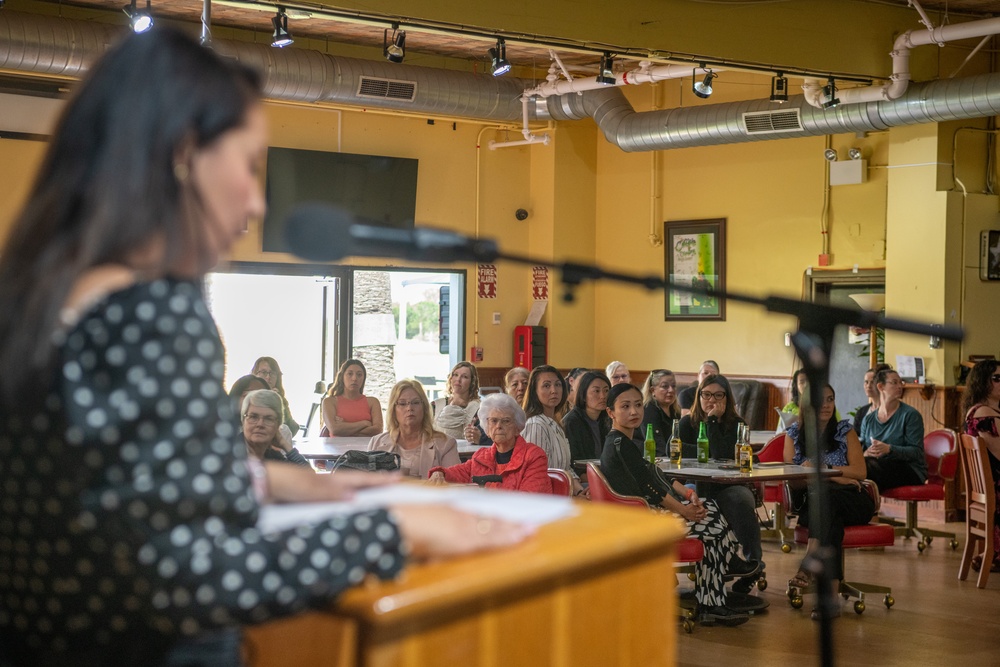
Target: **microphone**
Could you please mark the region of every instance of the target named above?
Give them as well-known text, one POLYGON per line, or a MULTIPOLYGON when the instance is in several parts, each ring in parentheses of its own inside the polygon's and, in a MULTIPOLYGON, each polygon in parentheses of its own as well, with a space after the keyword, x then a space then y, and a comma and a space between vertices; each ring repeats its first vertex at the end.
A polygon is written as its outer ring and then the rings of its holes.
POLYGON ((501 255, 496 242, 489 239, 479 239, 447 230, 423 227, 403 229, 363 224, 351 213, 337 207, 309 202, 298 207, 287 218, 285 228, 285 240, 291 252, 301 258, 311 261, 327 262, 349 257, 367 257, 398 258, 446 263, 451 262, 472 262, 491 263, 501 255))

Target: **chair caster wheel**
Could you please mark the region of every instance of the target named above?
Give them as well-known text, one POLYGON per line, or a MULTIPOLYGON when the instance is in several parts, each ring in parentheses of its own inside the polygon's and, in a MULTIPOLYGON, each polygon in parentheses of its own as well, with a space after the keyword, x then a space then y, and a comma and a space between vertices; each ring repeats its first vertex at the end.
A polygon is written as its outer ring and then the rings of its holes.
POLYGON ((693 632, 694 626, 693 622, 691 620, 685 619, 682 624, 685 633, 690 634, 693 632))
POLYGON ((791 551, 791 545, 787 543, 783 543, 781 546, 781 551, 786 554, 790 553, 791 551))
POLYGON ((759 591, 763 591, 767 589, 768 584, 766 578, 762 577, 756 581, 756 585, 759 591))
POLYGON ((957 539, 956 538, 952 538, 949 543, 950 546, 952 550, 957 550, 959 543, 957 539))
POLYGON ((894 598, 890 594, 886 594, 884 598, 883 602, 887 609, 891 608, 895 602, 894 598))
POLYGON ((859 615, 864 613, 866 607, 864 601, 858 599, 853 605, 854 611, 859 615))
POLYGON ((924 541, 922 541, 917 544, 918 551, 922 553, 927 547, 929 545, 924 541))
POLYGON ((695 581, 696 579, 696 575, 694 572, 690 572, 686 575, 690 581, 695 581))
POLYGON ((790 602, 791 606, 795 609, 801 609, 803 605, 803 599, 800 595, 796 595, 790 598, 790 602))
POLYGON ((933 536, 927 536, 922 539, 927 543, 928 547, 933 541, 933 536))

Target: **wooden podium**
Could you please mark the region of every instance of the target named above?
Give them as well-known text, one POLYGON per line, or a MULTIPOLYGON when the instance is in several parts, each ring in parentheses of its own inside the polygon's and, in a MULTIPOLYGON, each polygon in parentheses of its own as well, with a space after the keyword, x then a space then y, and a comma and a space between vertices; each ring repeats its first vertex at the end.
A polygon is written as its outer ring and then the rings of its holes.
POLYGON ((579 515, 543 526, 533 538, 515 548, 438 563, 410 566, 398 581, 371 583, 346 592, 327 612, 314 612, 246 629, 245 646, 249 667, 369 667, 451 665, 492 667, 499 666, 619 667, 674 665, 676 660, 677 606, 673 560, 676 542, 686 533, 681 521, 639 510, 579 502, 579 515))

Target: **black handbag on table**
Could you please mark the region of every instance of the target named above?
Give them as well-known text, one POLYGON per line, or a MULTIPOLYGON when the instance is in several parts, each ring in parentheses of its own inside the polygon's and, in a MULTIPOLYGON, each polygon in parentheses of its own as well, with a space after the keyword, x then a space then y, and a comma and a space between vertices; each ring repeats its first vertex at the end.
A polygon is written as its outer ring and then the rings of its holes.
POLYGON ((344 468, 371 472, 380 471, 394 471, 400 469, 400 458, 398 454, 385 451, 371 451, 351 450, 331 461, 330 468, 331 472, 344 468))

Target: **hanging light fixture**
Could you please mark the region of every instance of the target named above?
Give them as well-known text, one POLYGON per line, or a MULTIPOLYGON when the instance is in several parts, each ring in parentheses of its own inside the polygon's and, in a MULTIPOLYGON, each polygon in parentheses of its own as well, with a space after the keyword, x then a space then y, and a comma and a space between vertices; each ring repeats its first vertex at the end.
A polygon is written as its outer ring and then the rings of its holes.
POLYGON ((398 24, 392 24, 393 35, 391 41, 388 38, 388 29, 384 30, 383 49, 384 56, 389 62, 396 63, 402 63, 405 57, 405 31, 398 30, 398 24))
MULTIPOLYGON (((134 33, 143 33, 149 30, 153 24, 153 18, 151 14, 150 0, 146 0, 146 6, 145 10, 138 10, 136 0, 131 0, 131 5, 126 5, 123 9, 124 13, 129 17, 130 26, 134 33)), ((2 6, 2 0, 0 0, 0 6, 2 6)))
POLYGON ((488 50, 488 54, 491 61, 491 72, 493 76, 500 76, 509 72, 511 68, 511 64, 506 58, 506 49, 505 42, 502 38, 498 38, 495 47, 488 50))
POLYGON ((692 88, 695 95, 700 98, 707 99, 712 95, 713 91, 712 80, 718 76, 711 69, 707 69, 703 63, 699 68, 705 71, 704 77, 700 82, 697 78, 697 67, 693 71, 693 84, 692 88))
POLYGON ((840 100, 836 96, 837 89, 834 77, 829 77, 827 84, 823 89, 824 95, 826 99, 822 104, 823 109, 833 108, 840 104, 840 100))
POLYGON ((290 45, 294 42, 288 30, 288 18, 284 7, 279 6, 277 13, 271 20, 273 27, 273 32, 272 47, 281 48, 290 45))
POLYGON ((613 70, 614 60, 611 54, 606 51, 602 56, 596 81, 599 83, 606 85, 616 85, 616 79, 613 70))
POLYGON ((772 78, 771 88, 770 101, 780 103, 788 102, 788 81, 782 72, 778 72, 775 77, 772 78))

